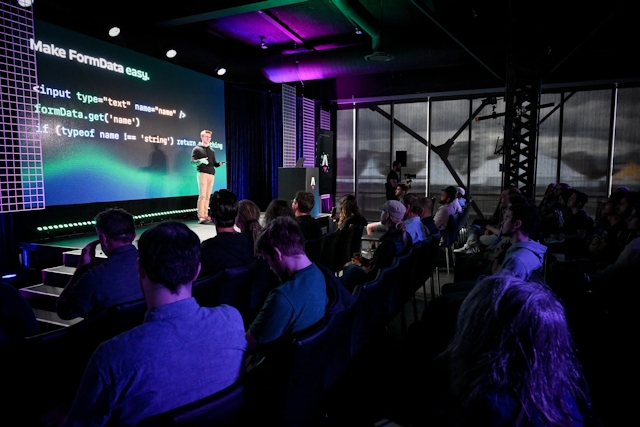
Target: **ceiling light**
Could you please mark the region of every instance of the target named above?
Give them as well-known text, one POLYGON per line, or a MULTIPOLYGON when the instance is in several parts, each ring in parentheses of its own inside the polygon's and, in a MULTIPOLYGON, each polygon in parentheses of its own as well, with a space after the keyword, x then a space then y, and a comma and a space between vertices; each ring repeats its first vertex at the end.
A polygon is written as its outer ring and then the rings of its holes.
POLYGON ((268 47, 265 43, 264 40, 264 36, 260 36, 260 41, 261 41, 260 43, 261 49, 268 49, 268 47))
POLYGON ((120 33, 120 28, 118 27, 113 27, 108 31, 109 36, 113 37, 117 37, 120 33))
POLYGON ((223 67, 218 67, 215 69, 215 73, 219 76, 221 76, 225 74, 227 70, 223 67))
POLYGON ((166 56, 169 58, 173 58, 177 55, 177 51, 173 49, 171 49, 166 52, 166 56))
POLYGON ((23 7, 29 7, 33 4, 33 0, 18 0, 18 4, 23 7))
POLYGON ((395 58, 391 55, 385 52, 379 51, 375 52, 372 53, 372 54, 365 56, 365 60, 373 62, 387 62, 395 58))
POLYGON ((355 34, 360 35, 362 34, 362 30, 358 27, 355 27, 355 34))

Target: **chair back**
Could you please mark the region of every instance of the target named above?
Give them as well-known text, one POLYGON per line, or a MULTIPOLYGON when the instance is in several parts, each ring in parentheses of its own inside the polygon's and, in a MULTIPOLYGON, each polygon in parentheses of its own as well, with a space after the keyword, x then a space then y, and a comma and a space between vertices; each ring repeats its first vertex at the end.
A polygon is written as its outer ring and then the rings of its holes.
POLYGON ((218 298, 220 291, 220 283, 225 273, 224 270, 214 274, 200 278, 199 278, 192 283, 192 294, 200 306, 207 307, 213 307, 219 305, 218 298))
POLYGON ((389 294, 387 310, 387 320, 389 321, 395 317, 400 312, 401 312, 408 298, 408 288, 412 288, 413 284, 410 282, 412 274, 411 273, 410 264, 413 258, 414 249, 412 247, 410 250, 397 258, 397 264, 398 264, 396 272, 390 280, 389 287, 389 294))
POLYGON ((357 357, 363 349, 373 340, 375 325, 376 302, 379 298, 381 285, 385 273, 385 269, 380 269, 377 274, 374 280, 363 284, 357 285, 353 293, 356 298, 356 310, 351 341, 351 357, 357 357))
POLYGON ((352 231, 352 237, 350 247, 350 251, 349 256, 351 257, 355 253, 360 253, 362 246, 362 239, 364 228, 362 225, 355 225, 349 228, 354 231, 352 231))
POLYGON ((332 270, 334 266, 334 262, 337 255, 338 243, 345 230, 337 229, 335 231, 325 234, 322 249, 321 248, 320 264, 329 269, 332 270))
POLYGON ((144 298, 137 300, 117 305, 109 309, 110 315, 113 319, 113 324, 115 329, 114 336, 121 333, 129 330, 143 323, 145 314, 147 310, 147 305, 145 299, 144 298))
POLYGON ((453 214, 449 216, 447 224, 443 230, 444 238, 444 243, 441 245, 446 247, 452 245, 457 239, 459 228, 457 227, 458 223, 458 214, 453 214))
POLYGON ((313 262, 317 264, 321 264, 322 252, 324 246, 324 242, 325 238, 324 236, 320 237, 320 238, 312 240, 307 240, 305 244, 305 253, 309 259, 313 262))
POLYGON ((191 403, 174 409, 159 415, 143 421, 141 426, 154 426, 158 427, 173 426, 181 426, 188 427, 195 426, 228 427, 236 425, 242 411, 245 398, 245 382, 242 376, 238 381, 224 389, 212 395, 191 403))
MULTIPOLYGON (((353 234, 353 228, 345 228, 340 230, 340 234, 335 246, 335 247, 332 265, 329 267, 333 272, 337 272, 342 270, 345 264, 351 260, 351 241, 353 234)), ((325 251, 326 253, 326 246, 325 251)))
POLYGON ((266 260, 260 256, 255 259, 256 265, 254 269, 253 282, 251 289, 251 315, 249 321, 252 322, 255 318, 262 307, 269 293, 281 284, 280 280, 270 268, 266 260))
POLYGON ((226 304, 235 307, 241 314, 246 326, 252 310, 251 298, 254 275, 255 270, 258 264, 257 258, 245 265, 232 268, 227 268, 220 282, 218 300, 218 304, 226 304))

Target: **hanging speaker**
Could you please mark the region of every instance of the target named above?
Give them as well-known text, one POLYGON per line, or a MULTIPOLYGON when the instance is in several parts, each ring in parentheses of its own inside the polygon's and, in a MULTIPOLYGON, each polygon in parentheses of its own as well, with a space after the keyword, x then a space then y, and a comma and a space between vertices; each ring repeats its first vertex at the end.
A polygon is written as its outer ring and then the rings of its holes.
POLYGON ((406 167, 407 165, 407 151, 396 151, 396 153, 395 160, 399 162, 400 162, 402 167, 406 167))

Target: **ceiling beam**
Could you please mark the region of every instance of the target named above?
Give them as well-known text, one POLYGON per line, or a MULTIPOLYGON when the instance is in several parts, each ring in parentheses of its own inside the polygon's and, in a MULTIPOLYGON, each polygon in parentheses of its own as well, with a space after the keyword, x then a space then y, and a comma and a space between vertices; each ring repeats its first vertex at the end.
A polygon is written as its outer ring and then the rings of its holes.
POLYGON ((259 10, 256 12, 268 22, 278 29, 291 39, 292 41, 296 42, 299 46, 303 46, 305 44, 301 37, 292 30, 284 23, 267 10, 259 10))
MULTIPOLYGON (((169 20, 157 23, 156 26, 162 28, 174 27, 198 22, 207 21, 219 18, 253 12, 264 9, 268 9, 290 5, 305 2, 308 0, 265 0, 263 1, 256 1, 245 5, 212 11, 169 20)), ((215 6, 215 1, 211 3, 215 6)))

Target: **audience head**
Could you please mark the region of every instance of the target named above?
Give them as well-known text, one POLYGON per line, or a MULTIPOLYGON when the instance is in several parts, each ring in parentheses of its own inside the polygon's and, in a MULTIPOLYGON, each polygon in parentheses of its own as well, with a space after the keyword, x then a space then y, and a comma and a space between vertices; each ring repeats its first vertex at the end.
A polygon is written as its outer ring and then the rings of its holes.
POLYGON ((406 194, 407 194, 410 188, 407 184, 403 183, 401 183, 396 186, 395 195, 398 199, 406 194))
POLYGON ((339 218, 338 227, 341 226, 345 219, 355 215, 360 215, 359 208, 357 204, 357 201, 354 195, 349 194, 342 196, 339 200, 340 214, 339 218))
POLYGON ((540 215, 536 207, 528 204, 516 205, 511 205, 505 213, 502 228, 502 232, 504 236, 512 236, 518 232, 519 232, 526 236, 532 236, 537 230, 541 221, 540 215))
POLYGON ((588 197, 586 193, 581 192, 575 189, 571 189, 573 190, 569 190, 570 196, 567 202, 567 207, 576 209, 580 210, 585 206, 588 201, 588 197))
POLYGON ((571 189, 571 185, 567 183, 557 183, 554 190, 556 195, 558 196, 564 192, 565 192, 571 189))
POLYGON ((441 193, 439 201, 440 204, 445 204, 449 203, 455 199, 456 197, 457 190, 454 186, 449 186, 447 187, 441 191, 441 193))
POLYGON ((511 196, 522 194, 518 188, 514 187, 508 187, 502 191, 500 197, 500 202, 501 206, 506 206, 508 203, 511 196))
POLYGON ((236 195, 228 190, 222 189, 223 190, 216 191, 212 194, 210 204, 212 218, 216 227, 223 228, 233 227, 235 223, 238 212, 238 200, 236 195))
POLYGON ((616 208, 620 202, 622 198, 623 194, 621 193, 612 193, 610 197, 607 200, 603 202, 601 210, 601 216, 620 215, 616 210, 616 208))
POLYGON ((422 200, 422 207, 423 209, 421 215, 422 218, 428 217, 433 215, 433 200, 429 197, 423 197, 422 200))
POLYGON ((422 202, 419 196, 415 194, 405 194, 402 198, 401 202, 406 207, 406 213, 405 217, 409 218, 410 217, 419 217, 422 212, 422 202))
POLYGON ((630 215, 629 216, 626 220, 627 225, 628 229, 629 230, 637 233, 639 229, 640 223, 640 204, 637 204, 631 211, 630 215))
POLYGON ((461 187, 457 187, 457 197, 460 198, 464 198, 466 193, 465 189, 461 187))
POLYGON ((297 191, 292 202, 292 207, 296 213, 305 214, 309 214, 315 205, 315 198, 313 193, 304 191, 297 191))
POLYGON ((631 190, 626 186, 619 186, 614 189, 613 193, 620 193, 624 194, 625 193, 629 193, 631 190))
POLYGON ((197 235, 183 223, 172 221, 167 221, 154 226, 143 233, 138 241, 139 265, 141 280, 148 280, 156 286, 160 286, 167 289, 173 294, 177 294, 181 286, 190 285, 200 271, 201 242, 197 235))
POLYGON ((622 195, 621 199, 616 208, 621 217, 626 219, 630 214, 632 209, 636 204, 640 203, 640 193, 636 192, 629 192, 622 195))
POLYGON ((402 225, 406 212, 406 208, 400 201, 390 200, 380 207, 381 213, 380 222, 388 228, 399 228, 400 225, 402 225))
POLYGON ((101 212, 95 217, 96 225, 95 225, 103 252, 108 256, 112 251, 118 247, 132 243, 136 236, 135 223, 133 216, 122 208, 111 208, 101 212))
POLYGON ((281 263, 284 258, 305 255, 305 238, 296 220, 287 216, 281 216, 269 222, 258 236, 255 245, 256 253, 262 255, 267 261, 274 272, 280 277, 282 277, 281 263))
POLYGON ((575 356, 563 306, 545 285, 534 282, 527 282, 508 275, 499 275, 487 278, 477 283, 462 305, 458 316, 457 331, 453 340, 446 352, 451 362, 453 391, 462 399, 465 406, 492 393, 513 392, 522 404, 517 418, 525 424, 528 411, 535 408, 539 411, 545 425, 564 425, 570 419, 570 407, 567 403, 568 396, 578 402, 583 401, 584 395, 581 386, 581 371, 575 356))
POLYGON ((259 221, 260 217, 260 211, 258 206, 252 200, 244 199, 238 202, 238 211, 236 219, 236 224, 242 232, 251 235, 252 241, 255 242, 257 236, 262 229, 259 221))
POLYGON ((282 199, 275 199, 271 201, 266 210, 264 220, 266 224, 278 217, 287 216, 295 219, 295 214, 291 205, 291 203, 286 200, 282 199))
POLYGON ((545 191, 545 195, 549 194, 553 192, 556 186, 556 183, 549 183, 545 191))

